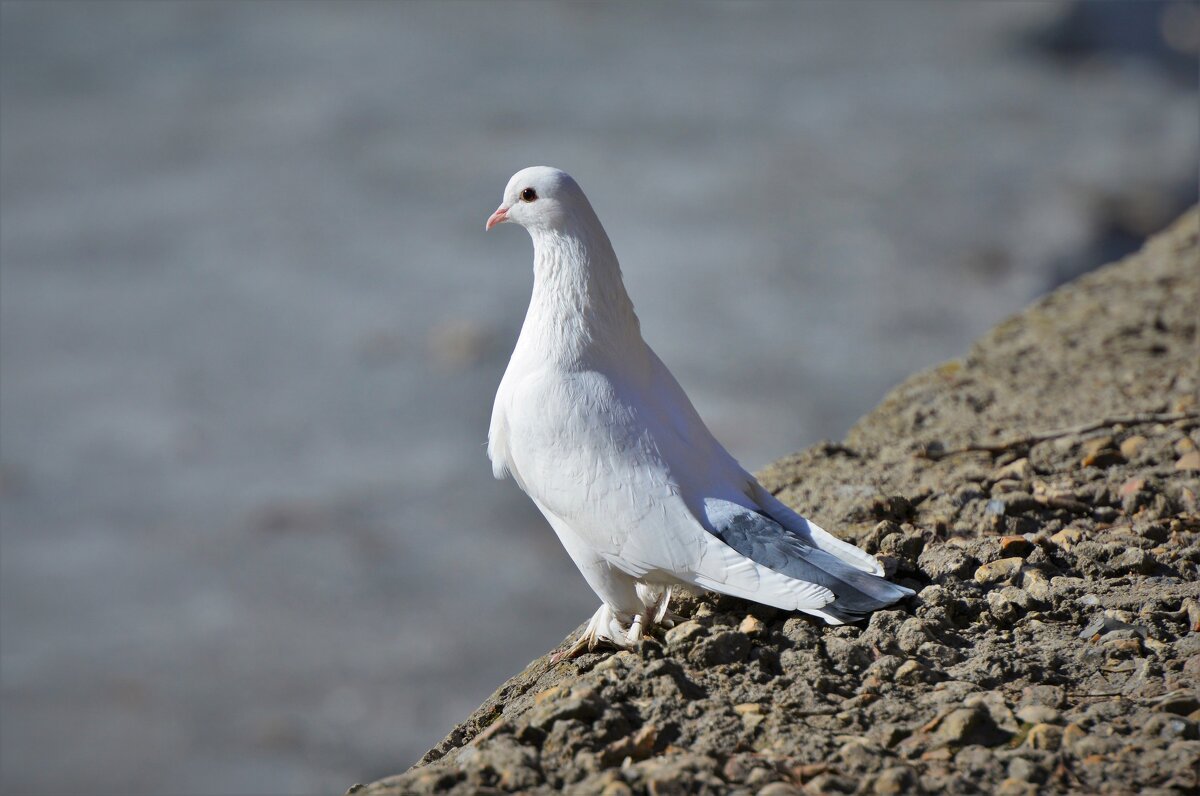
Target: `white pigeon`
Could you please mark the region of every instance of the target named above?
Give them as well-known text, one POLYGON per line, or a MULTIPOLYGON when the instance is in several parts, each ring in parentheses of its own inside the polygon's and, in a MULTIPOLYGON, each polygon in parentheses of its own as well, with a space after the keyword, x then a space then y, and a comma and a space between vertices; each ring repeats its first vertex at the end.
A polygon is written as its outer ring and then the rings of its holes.
POLYGON ((486 222, 486 229, 510 221, 527 228, 534 245, 534 286, 525 321, 494 401, 487 450, 497 479, 510 473, 543 514, 602 603, 576 644, 558 657, 573 655, 602 641, 625 647, 637 644, 645 629, 664 620, 672 586, 685 584, 823 618, 829 625, 853 621, 914 593, 886 580, 875 558, 796 514, 765 489, 716 441, 673 376, 644 340, 610 240, 579 185, 566 172, 548 167, 530 167, 517 172, 506 185, 502 203, 486 222))

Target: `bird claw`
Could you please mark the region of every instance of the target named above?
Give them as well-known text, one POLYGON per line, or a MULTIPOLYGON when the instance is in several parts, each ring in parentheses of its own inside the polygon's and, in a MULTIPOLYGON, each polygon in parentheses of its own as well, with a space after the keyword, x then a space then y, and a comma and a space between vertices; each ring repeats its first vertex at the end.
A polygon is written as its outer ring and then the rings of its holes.
POLYGON ((554 653, 550 657, 551 664, 574 658, 586 652, 592 652, 601 644, 608 644, 621 649, 640 648, 646 630, 661 625, 669 628, 685 619, 669 611, 667 607, 672 591, 671 587, 667 587, 643 597, 648 600, 644 611, 634 614, 627 629, 623 628, 618 617, 607 604, 603 604, 591 618, 579 638, 567 649, 554 653))
POLYGON ((620 648, 628 647, 627 634, 623 631, 610 606, 602 605, 593 616, 578 639, 568 649, 550 655, 550 664, 556 664, 564 660, 574 658, 586 652, 592 652, 602 643, 608 643, 620 648))

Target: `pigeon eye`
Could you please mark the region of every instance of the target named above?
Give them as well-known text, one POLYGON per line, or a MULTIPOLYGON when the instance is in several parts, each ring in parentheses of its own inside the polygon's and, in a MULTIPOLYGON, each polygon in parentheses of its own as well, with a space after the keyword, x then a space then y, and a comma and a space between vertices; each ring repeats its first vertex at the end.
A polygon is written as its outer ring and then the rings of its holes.
POLYGON ((527 187, 521 192, 520 197, 523 202, 532 202, 538 198, 536 191, 531 187, 527 187))

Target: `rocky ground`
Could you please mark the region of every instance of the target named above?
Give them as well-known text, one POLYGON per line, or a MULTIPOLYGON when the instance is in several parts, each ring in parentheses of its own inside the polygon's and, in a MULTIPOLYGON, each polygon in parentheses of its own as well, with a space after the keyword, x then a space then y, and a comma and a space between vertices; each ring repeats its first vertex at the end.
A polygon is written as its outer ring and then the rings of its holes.
POLYGON ((600 652, 552 666, 544 656, 517 675, 407 773, 350 791, 362 795, 419 792, 727 793, 840 793, 979 792, 1196 793, 1200 755, 1200 441, 1197 309, 1200 304, 1200 212, 1193 210, 1138 254, 1074 282, 988 333, 966 356, 908 379, 838 444, 821 444, 771 466, 760 477, 784 500, 880 556, 892 577, 918 591, 916 597, 857 626, 834 627, 737 600, 706 595, 684 599, 687 621, 646 641, 638 652, 600 652))

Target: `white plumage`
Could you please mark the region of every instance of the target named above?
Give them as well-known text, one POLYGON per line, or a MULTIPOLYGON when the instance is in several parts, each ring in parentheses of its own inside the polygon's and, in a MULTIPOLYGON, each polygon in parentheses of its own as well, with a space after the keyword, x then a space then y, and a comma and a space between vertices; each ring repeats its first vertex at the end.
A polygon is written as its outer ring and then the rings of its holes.
POLYGON ((583 192, 568 174, 550 167, 531 167, 514 174, 486 228, 508 220, 526 227, 534 243, 534 284, 531 302, 517 343, 495 398, 487 450, 498 479, 509 473, 540 509, 603 604, 571 653, 604 640, 623 646, 636 642, 644 628, 663 619, 672 585, 689 584, 788 610, 804 611, 834 623, 852 620, 913 593, 883 579, 877 560, 791 511, 758 484, 712 436, 678 383, 643 339, 612 245, 583 192))

